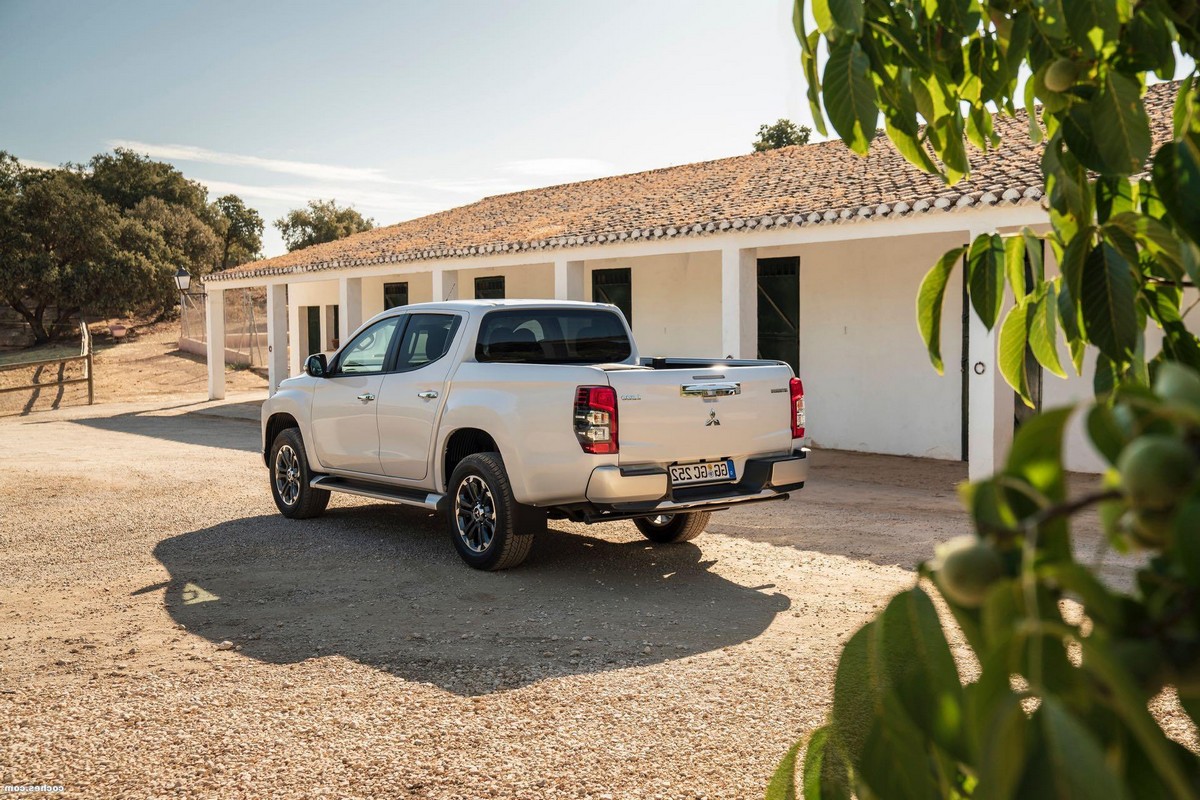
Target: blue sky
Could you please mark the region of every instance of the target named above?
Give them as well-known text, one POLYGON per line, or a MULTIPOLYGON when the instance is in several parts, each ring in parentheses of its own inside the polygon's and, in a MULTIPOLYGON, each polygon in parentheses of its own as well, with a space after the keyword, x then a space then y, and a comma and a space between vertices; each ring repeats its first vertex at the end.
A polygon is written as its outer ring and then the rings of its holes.
POLYGON ((0 0, 0 147, 35 165, 85 160, 116 145, 129 146, 175 165, 216 194, 238 193, 268 220, 263 249, 269 256, 285 250, 271 220, 317 196, 352 204, 380 224, 390 224, 500 192, 746 153, 759 125, 783 117, 808 121, 788 0, 664 0, 433 2, 62 2, 58 0, 0 0))

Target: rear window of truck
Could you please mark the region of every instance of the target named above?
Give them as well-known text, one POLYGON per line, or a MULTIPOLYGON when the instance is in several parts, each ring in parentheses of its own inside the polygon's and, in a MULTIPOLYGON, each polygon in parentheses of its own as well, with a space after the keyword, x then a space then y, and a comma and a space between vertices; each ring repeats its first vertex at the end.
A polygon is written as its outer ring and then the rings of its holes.
POLYGON ((633 353, 629 337, 617 312, 591 309, 512 309, 489 312, 482 321, 476 347, 476 360, 482 362, 540 363, 553 364, 588 364, 622 362, 633 353))

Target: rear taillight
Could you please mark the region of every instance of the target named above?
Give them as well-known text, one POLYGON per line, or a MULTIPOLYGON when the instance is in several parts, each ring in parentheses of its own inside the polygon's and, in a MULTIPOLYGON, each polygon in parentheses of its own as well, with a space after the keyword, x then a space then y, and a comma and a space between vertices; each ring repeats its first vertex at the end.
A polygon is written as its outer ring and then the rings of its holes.
POLYGON ((582 386, 577 389, 574 408, 574 430, 584 452, 595 454, 614 454, 619 452, 618 435, 618 419, 615 389, 608 386, 582 386))
POLYGON ((804 438, 805 433, 805 406, 803 384, 799 378, 794 377, 790 379, 791 415, 792 439, 804 438))

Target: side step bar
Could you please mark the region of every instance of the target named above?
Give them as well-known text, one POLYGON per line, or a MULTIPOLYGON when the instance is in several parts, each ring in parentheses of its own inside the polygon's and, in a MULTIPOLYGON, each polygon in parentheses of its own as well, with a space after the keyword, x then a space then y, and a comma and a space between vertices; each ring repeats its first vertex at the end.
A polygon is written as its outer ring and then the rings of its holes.
POLYGON ((385 501, 424 508, 432 511, 436 509, 444 495, 415 489, 411 489, 328 475, 314 477, 310 482, 310 487, 352 494, 385 501))

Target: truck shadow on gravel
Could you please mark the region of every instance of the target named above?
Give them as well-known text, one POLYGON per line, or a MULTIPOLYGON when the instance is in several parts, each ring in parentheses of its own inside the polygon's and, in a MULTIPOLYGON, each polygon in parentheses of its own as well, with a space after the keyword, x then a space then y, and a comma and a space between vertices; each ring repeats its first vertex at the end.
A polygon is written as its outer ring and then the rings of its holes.
POLYGON ((153 553, 171 573, 164 600, 173 620, 217 646, 230 641, 242 656, 280 665, 336 654, 412 681, 428 682, 460 695, 472 696, 515 688, 549 678, 660 663, 739 644, 759 636, 791 602, 768 587, 745 587, 714 573, 695 544, 656 545, 630 535, 632 523, 611 523, 607 539, 570 531, 554 521, 522 568, 487 574, 469 569, 456 557, 440 520, 425 512, 388 505, 333 508, 321 519, 299 522, 272 515, 235 520, 161 541, 153 553))

